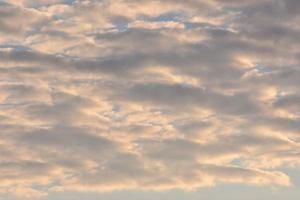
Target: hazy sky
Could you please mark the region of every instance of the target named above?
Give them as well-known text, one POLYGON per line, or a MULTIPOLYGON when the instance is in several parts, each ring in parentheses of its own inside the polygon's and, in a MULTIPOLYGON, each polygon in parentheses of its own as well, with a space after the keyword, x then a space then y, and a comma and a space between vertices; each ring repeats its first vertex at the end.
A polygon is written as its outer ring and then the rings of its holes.
POLYGON ((300 5, 300 0, 12 0, 0 1, 0 200, 212 200, 298 200, 300 196, 300 5))

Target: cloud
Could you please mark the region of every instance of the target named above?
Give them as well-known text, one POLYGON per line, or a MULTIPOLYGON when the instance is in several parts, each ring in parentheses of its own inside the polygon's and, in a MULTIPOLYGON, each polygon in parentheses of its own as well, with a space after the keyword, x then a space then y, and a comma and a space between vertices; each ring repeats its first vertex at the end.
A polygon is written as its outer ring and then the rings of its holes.
POLYGON ((135 0, 77 1, 44 0, 38 2, 30 0, 0 2, 0 195, 13 195, 18 199, 28 199, 43 198, 52 192, 76 191, 97 192, 112 191, 122 189, 157 190, 179 189, 192 190, 202 187, 213 186, 219 183, 230 183, 266 186, 288 187, 294 184, 284 169, 299 166, 300 95, 299 52, 299 2, 295 0, 279 0, 247 1, 193 0, 139 1, 135 0))
POLYGON ((180 28, 178 29, 184 28, 184 25, 177 22, 171 22, 173 21, 165 22, 149 22, 137 21, 129 25, 129 27, 132 28, 152 29, 169 28, 180 28))

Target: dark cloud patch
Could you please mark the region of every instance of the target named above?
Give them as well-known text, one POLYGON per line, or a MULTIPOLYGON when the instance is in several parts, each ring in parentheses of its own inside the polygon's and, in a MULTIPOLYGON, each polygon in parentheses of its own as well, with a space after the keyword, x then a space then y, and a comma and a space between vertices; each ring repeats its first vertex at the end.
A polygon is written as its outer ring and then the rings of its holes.
POLYGON ((159 104, 165 106, 174 106, 178 109, 193 108, 198 107, 209 108, 219 113, 232 114, 236 115, 251 114, 259 111, 259 107, 253 102, 251 100, 246 94, 225 95, 204 89, 188 86, 180 85, 176 85, 154 84, 149 83, 146 85, 136 85, 131 88, 120 95, 120 98, 123 98, 134 101, 147 102, 155 104, 159 104))

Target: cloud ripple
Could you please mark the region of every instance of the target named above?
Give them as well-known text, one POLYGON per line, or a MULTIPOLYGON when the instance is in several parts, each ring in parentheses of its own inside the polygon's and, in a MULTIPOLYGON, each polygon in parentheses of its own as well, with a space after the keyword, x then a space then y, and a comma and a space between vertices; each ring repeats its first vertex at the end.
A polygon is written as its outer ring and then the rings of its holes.
POLYGON ((299 0, 256 0, 250 1, 190 0, 186 1, 170 0, 159 1, 115 0, 94 1, 26 0, 0 2, 0 194, 10 194, 22 199, 32 199, 46 196, 49 192, 78 191, 95 192, 112 191, 120 189, 163 190, 177 188, 187 190, 223 183, 231 183, 285 187, 293 184, 288 174, 283 173, 284 168, 299 167, 300 143, 300 90, 299 51, 300 29, 299 0))

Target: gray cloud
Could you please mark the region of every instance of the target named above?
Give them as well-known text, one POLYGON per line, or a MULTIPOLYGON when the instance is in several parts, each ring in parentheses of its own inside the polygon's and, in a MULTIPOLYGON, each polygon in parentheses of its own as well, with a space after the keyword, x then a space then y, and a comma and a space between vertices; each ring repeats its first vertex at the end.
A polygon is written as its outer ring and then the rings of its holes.
POLYGON ((30 0, 17 0, 0 3, 0 129, 0 195, 10 194, 19 199, 29 199, 42 198, 51 192, 77 191, 98 192, 126 189, 153 190, 164 190, 176 188, 188 190, 223 183, 231 183, 274 186, 289 186, 293 184, 288 176, 283 172, 283 168, 299 167, 299 108, 299 87, 300 83, 299 64, 299 4, 298 0, 228 1, 180 0, 152 1, 121 0, 111 1, 73 1, 45 0, 37 2, 30 0))

